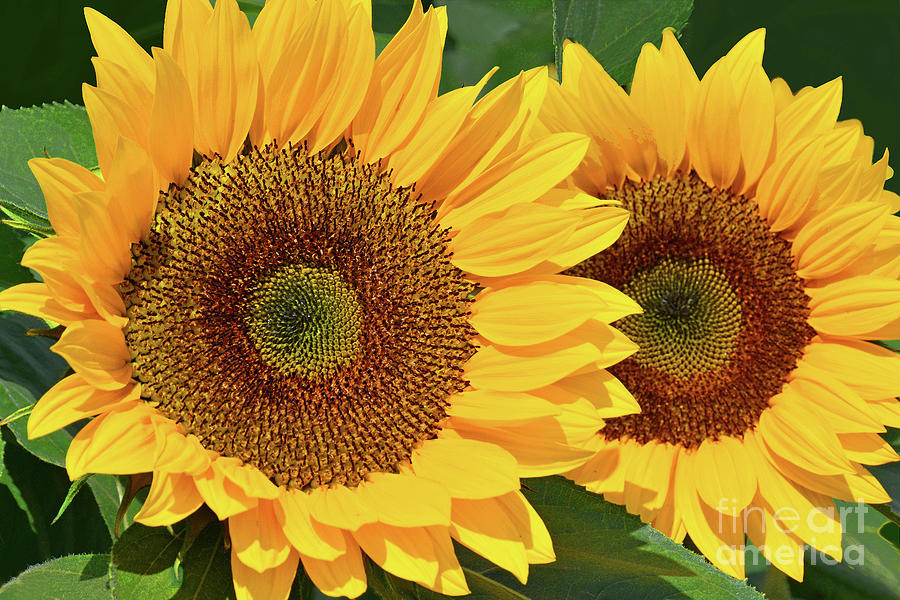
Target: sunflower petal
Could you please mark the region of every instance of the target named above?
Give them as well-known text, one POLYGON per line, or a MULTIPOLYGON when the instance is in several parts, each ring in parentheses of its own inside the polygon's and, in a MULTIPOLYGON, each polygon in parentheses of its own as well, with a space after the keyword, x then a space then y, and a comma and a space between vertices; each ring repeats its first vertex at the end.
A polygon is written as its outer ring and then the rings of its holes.
POLYGON ((74 374, 61 380, 43 395, 30 414, 28 422, 28 434, 30 439, 43 436, 84 418, 91 417, 126 404, 135 402, 140 397, 140 387, 136 385, 127 385, 121 388, 107 391, 98 389, 92 385, 82 375, 74 374))
POLYGON ((346 539, 339 529, 323 525, 312 519, 309 506, 310 500, 308 493, 297 490, 284 490, 278 500, 278 505, 275 511, 284 530, 284 534, 295 548, 303 555, 315 559, 327 561, 333 560, 347 551, 346 539))
MULTIPOLYGON (((806 293, 811 297, 809 324, 822 334, 867 338, 874 332, 900 317, 900 281, 874 276, 858 276, 828 284, 818 288, 807 288, 806 293)), ((885 339, 874 335, 872 339, 885 339)))
POLYGON ((288 559, 293 550, 279 523, 271 500, 260 500, 254 508, 231 516, 228 520, 230 538, 232 542, 232 551, 243 564, 260 573, 281 565, 288 559))
POLYGON ((192 476, 176 473, 154 472, 153 479, 149 492, 138 514, 134 516, 135 521, 151 527, 171 525, 185 518, 194 512, 203 504, 203 500, 196 488, 192 476))
POLYGON ((70 479, 74 480, 87 473, 130 474, 153 471, 159 442, 155 429, 150 422, 155 411, 140 403, 131 405, 125 405, 121 409, 109 412, 93 419, 74 436, 66 455, 66 468, 70 479))
MULTIPOLYGON (((355 541, 349 539, 347 543, 348 552, 332 561, 325 561, 301 555, 302 564, 306 573, 321 592, 329 596, 355 598, 365 592, 367 586, 365 570, 360 549, 355 541)), ((349 533, 344 535, 349 537, 349 533)))
POLYGON ((122 330, 104 321, 92 320, 85 320, 72 323, 67 327, 57 343, 52 346, 51 350, 66 359, 76 373, 80 375, 90 384, 102 390, 113 390, 120 389, 131 383, 131 364, 122 330))
POLYGON ((299 561, 299 554, 295 551, 291 550, 285 560, 276 567, 260 572, 243 563, 238 556, 236 550, 232 549, 231 558, 231 568, 235 592, 235 600, 257 600, 261 598, 268 600, 287 600, 296 574, 299 561))
POLYGON ((435 481, 444 486, 453 498, 479 499, 498 496, 519 488, 518 467, 515 458, 505 450, 496 445, 476 440, 438 438, 424 442, 420 447, 414 450, 411 458, 413 469, 418 476, 435 481), (477 470, 471 468, 477 464, 477 470))

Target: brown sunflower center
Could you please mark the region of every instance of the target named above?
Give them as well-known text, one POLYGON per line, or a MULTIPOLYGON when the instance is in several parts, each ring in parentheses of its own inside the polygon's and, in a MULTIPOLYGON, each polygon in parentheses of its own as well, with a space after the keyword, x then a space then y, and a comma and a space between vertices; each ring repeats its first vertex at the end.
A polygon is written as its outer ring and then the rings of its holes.
POLYGON ((809 299, 794 269, 789 243, 770 230, 759 214, 754 199, 711 188, 692 173, 686 176, 625 185, 608 193, 605 198, 620 201, 633 215, 621 237, 611 248, 570 269, 571 274, 599 279, 622 289, 642 306, 645 313, 624 318, 615 324, 641 346, 639 352, 610 369, 634 395, 641 407, 642 413, 607 420, 602 433, 608 439, 632 438, 643 444, 652 440, 695 448, 705 440, 737 435, 755 427, 770 398, 777 394, 815 332, 806 322, 809 299))
POLYGON ((466 387, 462 367, 475 351, 468 318, 472 285, 450 261, 447 232, 438 226, 433 208, 416 200, 407 189, 395 189, 376 167, 358 163, 352 152, 310 154, 302 148, 267 146, 238 157, 229 164, 205 157, 185 183, 162 194, 150 235, 133 249, 133 263, 122 289, 129 318, 125 331, 136 378, 142 382, 144 397, 202 441, 204 447, 255 465, 276 483, 300 489, 331 484, 355 485, 370 472, 396 472, 418 444, 436 436, 446 415, 447 398, 466 387))

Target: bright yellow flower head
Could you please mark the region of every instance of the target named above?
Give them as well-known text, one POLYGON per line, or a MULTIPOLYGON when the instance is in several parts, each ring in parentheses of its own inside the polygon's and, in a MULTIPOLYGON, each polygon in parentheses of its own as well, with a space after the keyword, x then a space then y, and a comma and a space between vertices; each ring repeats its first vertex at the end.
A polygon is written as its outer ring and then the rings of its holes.
POLYGON ((69 474, 152 472, 152 486, 136 521, 149 525, 171 525, 206 503, 229 526, 236 597, 275 600, 286 597, 299 564, 325 594, 358 596, 367 588, 361 550, 386 570, 445 594, 468 591, 450 540, 456 540, 525 580, 529 564, 554 560, 547 530, 519 490, 519 477, 560 473, 580 465, 593 454, 583 448, 606 418, 629 414, 637 405, 605 369, 637 348, 608 324, 640 308, 608 285, 557 274, 614 242, 628 217, 620 207, 571 210, 583 193, 558 187, 583 159, 589 140, 579 133, 531 134, 549 79, 541 70, 512 79, 473 104, 486 81, 437 97, 446 14, 416 3, 406 24, 376 59, 367 0, 269 0, 252 28, 233 0, 170 0, 166 13, 164 47, 148 55, 118 26, 89 8, 85 13, 96 50, 97 86, 83 87, 103 177, 62 159, 32 160, 57 236, 35 243, 22 260, 45 280, 12 288, 0 294, 0 306, 33 314, 66 326, 54 349, 75 371, 41 398, 29 420, 29 435, 36 437, 90 416, 66 455, 69 474))
POLYGON ((688 535, 712 562, 730 574, 743 577, 745 532, 772 562, 796 579, 802 579, 804 543, 840 558, 842 529, 832 499, 885 503, 889 496, 864 467, 898 459, 878 434, 887 425, 900 426, 900 356, 865 340, 900 338, 900 221, 891 215, 900 207, 897 196, 882 187, 890 172, 886 156, 872 165, 873 144, 857 121, 837 121, 841 98, 841 79, 793 94, 782 79, 770 80, 762 68, 764 30, 749 34, 699 80, 670 30, 664 34, 661 48, 644 45, 628 95, 580 45, 568 44, 564 51, 562 84, 551 86, 541 117, 549 131, 581 131, 593 137, 587 157, 575 177, 582 187, 608 202, 617 201, 634 215, 613 247, 567 272, 604 281, 630 294, 645 311, 615 323, 642 349, 610 370, 637 398, 642 413, 609 420, 592 443, 597 456, 569 473, 570 478, 635 513, 677 541, 688 535))

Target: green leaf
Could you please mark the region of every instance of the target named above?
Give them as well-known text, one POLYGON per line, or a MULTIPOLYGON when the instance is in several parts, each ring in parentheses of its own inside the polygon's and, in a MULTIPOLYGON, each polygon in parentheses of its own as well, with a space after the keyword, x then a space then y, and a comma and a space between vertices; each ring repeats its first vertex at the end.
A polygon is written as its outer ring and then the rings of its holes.
POLYGON ((80 477, 73 482, 72 482, 60 507, 56 515, 51 522, 51 526, 60 518, 71 503, 75 496, 91 475, 92 474, 85 474, 80 477))
POLYGON ((621 84, 630 83, 641 47, 647 42, 660 43, 663 29, 671 27, 680 33, 691 14, 693 0, 553 0, 554 27, 553 32, 557 64, 565 68, 562 59, 563 43, 567 39, 580 43, 599 61, 610 76, 621 84))
POLYGON ((147 527, 136 523, 125 531, 113 546, 109 572, 113 590, 117 600, 155 600, 163 598, 170 598, 179 590, 181 583, 175 565, 176 560, 182 541, 170 533, 167 529, 159 527, 147 527))
POLYGON ((549 0, 442 0, 435 4, 446 4, 449 21, 448 37, 443 56, 441 91, 445 92, 460 86, 475 84, 495 65, 501 67, 484 89, 490 89, 521 71, 554 62, 553 41, 548 25, 553 15, 549 0))
MULTIPOLYGON (((48 325, 41 319, 13 312, 0 312, 0 379, 18 384, 28 390, 32 396, 39 397, 57 382, 68 368, 66 361, 48 349, 55 342, 47 337, 26 335, 28 329, 45 329, 48 325)), ((10 414, 0 409, 0 417, 5 417, 10 414)))
POLYGON ((107 587, 109 556, 104 554, 81 554, 61 557, 30 568, 8 582, 0 590, 0 600, 109 600, 110 593, 107 587))
MULTIPOLYGON (((95 475, 87 481, 111 539, 115 537, 115 522, 118 510, 124 494, 124 488, 117 477, 112 475, 95 475)), ((130 506, 128 512, 120 525, 121 530, 127 529, 138 509, 130 506)))
MULTIPOLYGON (((552 535, 557 559, 553 564, 531 566, 528 585, 522 586, 507 572, 460 547, 459 556, 474 600, 558 600, 562 598, 635 598, 643 600, 684 597, 707 600, 718 599, 763 600, 763 596, 743 582, 724 574, 698 555, 666 537, 626 512, 624 508, 604 501, 560 477, 525 480, 526 496, 541 516, 552 535)), ((444 597, 372 568, 370 583, 382 599, 429 600, 444 597)))
POLYGON ((0 290, 8 288, 20 283, 34 281, 32 274, 27 268, 21 266, 20 261, 25 249, 25 245, 19 233, 7 224, 0 224, 0 290))
MULTIPOLYGON (((900 519, 900 462, 892 462, 881 465, 867 466, 868 470, 874 475, 888 493, 892 500, 885 507, 892 511, 895 517, 900 519)), ((891 445, 900 454, 900 429, 888 428, 888 431, 881 436, 891 445)))
POLYGON ((246 15, 251 26, 255 23, 263 6, 265 0, 238 0, 238 5, 242 12, 246 15))
POLYGON ((225 548, 222 526, 217 520, 207 525, 187 551, 183 559, 183 582, 179 591, 171 600, 228 600, 234 597, 229 551, 225 548))
POLYGON ((0 157, 0 206, 15 219, 49 230, 50 225, 44 200, 37 182, 27 165, 30 158, 47 156, 65 158, 90 168, 97 166, 96 152, 89 121, 84 107, 67 103, 61 104, 46 104, 41 107, 13 109, 4 106, 0 112, 0 139, 4 139, 5 151, 0 157))
POLYGON ((4 581, 31 565, 57 556, 78 553, 108 552, 110 538, 90 496, 82 494, 75 497, 66 511, 54 525, 50 521, 66 495, 70 482, 65 470, 42 461, 23 449, 5 428, 3 434, 5 445, 4 459, 5 471, 0 479, 0 509, 4 517, 0 521, 0 581, 4 581))
POLYGON ((868 506, 835 501, 839 514, 847 514, 842 520, 844 532, 842 542, 844 555, 842 563, 835 564, 834 560, 819 552, 810 552, 807 557, 806 575, 803 584, 795 587, 803 597, 813 597, 817 595, 845 600, 900 600, 900 552, 896 544, 885 539, 879 532, 888 522, 886 518, 868 506))

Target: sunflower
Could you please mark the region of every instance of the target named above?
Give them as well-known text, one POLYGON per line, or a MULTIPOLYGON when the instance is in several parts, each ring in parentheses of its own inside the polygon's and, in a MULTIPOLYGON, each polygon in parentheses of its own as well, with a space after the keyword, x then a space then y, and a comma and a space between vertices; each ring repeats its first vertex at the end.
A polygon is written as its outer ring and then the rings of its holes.
POLYGON ((717 567, 743 578, 745 533, 770 561, 799 581, 802 577, 805 544, 841 558, 841 526, 832 499, 880 503, 890 498, 865 467, 898 459, 878 434, 888 425, 900 427, 900 357, 868 340, 900 338, 900 226, 893 214, 900 206, 896 195, 882 188, 890 172, 886 156, 872 165, 873 144, 858 121, 837 121, 841 98, 841 79, 793 94, 783 80, 770 81, 762 67, 764 30, 749 34, 699 80, 671 31, 664 32, 660 50, 647 43, 640 55, 629 94, 619 87, 581 45, 568 43, 564 50, 562 84, 552 84, 540 116, 546 131, 580 131, 592 136, 591 148, 573 179, 605 202, 617 202, 633 216, 612 248, 569 269, 567 274, 602 280, 628 293, 644 310, 615 324, 641 347, 638 353, 609 369, 636 397, 642 412, 610 419, 591 443, 596 456, 567 476, 636 514, 676 541, 690 538, 717 567))
POLYGON ((524 73, 474 102, 488 79, 437 97, 446 24, 445 9, 414 6, 407 22, 376 59, 369 1, 269 0, 252 28, 233 0, 171 0, 166 9, 164 47, 148 55, 116 24, 89 8, 84 11, 97 54, 97 84, 83 89, 103 177, 63 159, 35 159, 29 163, 41 186, 56 236, 34 243, 21 262, 41 274, 43 282, 19 285, 0 294, 2 308, 23 311, 65 326, 53 349, 75 370, 40 398, 27 425, 32 438, 90 417, 71 443, 65 464, 72 479, 86 473, 153 474, 148 496, 135 520, 150 526, 174 524, 206 503, 228 525, 237 598, 285 599, 300 564, 323 593, 356 597, 367 588, 362 552, 386 570, 444 594, 468 592, 452 539, 526 580, 529 565, 555 559, 546 527, 519 490, 519 477, 566 472, 593 456, 583 448, 606 418, 631 413, 637 404, 605 369, 635 351, 636 346, 608 324, 640 308, 608 285, 558 274, 615 241, 629 216, 618 206, 583 210, 584 193, 556 188, 583 159, 589 140, 580 134, 531 135, 549 81, 545 72, 524 73))

